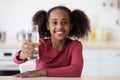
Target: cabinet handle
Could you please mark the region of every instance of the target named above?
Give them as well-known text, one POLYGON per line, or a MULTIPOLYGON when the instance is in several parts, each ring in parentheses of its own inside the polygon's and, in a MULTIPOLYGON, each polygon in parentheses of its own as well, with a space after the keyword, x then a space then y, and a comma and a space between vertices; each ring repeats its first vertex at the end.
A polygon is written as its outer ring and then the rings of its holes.
POLYGON ((6 52, 5 51, 4 56, 8 56, 8 57, 12 56, 12 53, 8 52, 6 52))

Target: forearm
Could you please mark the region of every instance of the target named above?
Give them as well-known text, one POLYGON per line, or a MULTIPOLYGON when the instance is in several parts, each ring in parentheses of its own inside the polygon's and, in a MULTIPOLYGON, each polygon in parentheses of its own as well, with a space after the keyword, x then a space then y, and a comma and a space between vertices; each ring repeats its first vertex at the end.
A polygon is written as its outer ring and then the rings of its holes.
POLYGON ((46 69, 43 69, 39 70, 40 77, 41 76, 46 76, 47 74, 47 73, 46 69))
POLYGON ((22 73, 14 75, 13 76, 13 77, 20 78, 26 78, 35 77, 46 76, 46 69, 39 69, 41 70, 37 70, 29 71, 22 73))
POLYGON ((80 77, 81 75, 82 70, 82 66, 71 65, 73 66, 68 66, 59 68, 55 68, 47 69, 47 76, 51 76, 62 77, 80 77))
POLYGON ((42 69, 38 70, 28 71, 29 74, 31 74, 27 76, 34 77, 46 76, 46 72, 47 74, 46 69, 42 69))

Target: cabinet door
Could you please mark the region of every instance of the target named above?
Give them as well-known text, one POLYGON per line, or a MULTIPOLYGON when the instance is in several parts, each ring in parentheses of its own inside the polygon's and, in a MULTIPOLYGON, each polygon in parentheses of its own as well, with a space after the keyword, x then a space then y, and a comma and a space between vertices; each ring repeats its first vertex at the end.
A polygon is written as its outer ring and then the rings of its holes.
POLYGON ((83 68, 82 76, 98 76, 99 74, 99 65, 100 61, 99 63, 100 59, 99 54, 99 49, 83 49, 84 65, 83 68))
POLYGON ((120 50, 118 49, 103 49, 101 52, 101 64, 100 67, 101 65, 100 71, 102 72, 100 72, 102 76, 120 76, 120 50))

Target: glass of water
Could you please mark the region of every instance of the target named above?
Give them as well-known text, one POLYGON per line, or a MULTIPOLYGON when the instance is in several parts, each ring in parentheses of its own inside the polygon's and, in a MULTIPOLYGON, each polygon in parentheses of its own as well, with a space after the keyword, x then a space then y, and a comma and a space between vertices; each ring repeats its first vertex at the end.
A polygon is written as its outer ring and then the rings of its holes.
MULTIPOLYGON (((31 27, 32 28, 28 30, 30 31, 26 32, 26 37, 25 35, 26 39, 27 40, 31 40, 33 43, 38 44, 39 44, 39 36, 38 25, 34 25, 31 27)), ((39 59, 39 50, 38 52, 39 48, 40 47, 37 47, 35 48, 36 52, 33 57, 34 58, 29 58, 28 56, 28 60, 35 59, 39 59)))

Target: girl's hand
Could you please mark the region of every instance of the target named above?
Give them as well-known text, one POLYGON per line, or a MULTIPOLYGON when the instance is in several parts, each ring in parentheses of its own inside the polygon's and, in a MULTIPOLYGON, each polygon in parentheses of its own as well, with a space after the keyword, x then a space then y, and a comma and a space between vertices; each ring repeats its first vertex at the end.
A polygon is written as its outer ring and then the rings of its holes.
POLYGON ((20 74, 13 75, 13 77, 18 78, 26 78, 35 77, 46 76, 46 70, 45 69, 41 69, 39 70, 29 71, 22 73, 18 73, 20 74))
POLYGON ((33 43, 29 40, 25 40, 27 41, 24 41, 21 48, 21 52, 19 56, 20 59, 27 59, 29 56, 31 59, 36 52, 35 48, 36 46, 37 45, 33 43))

